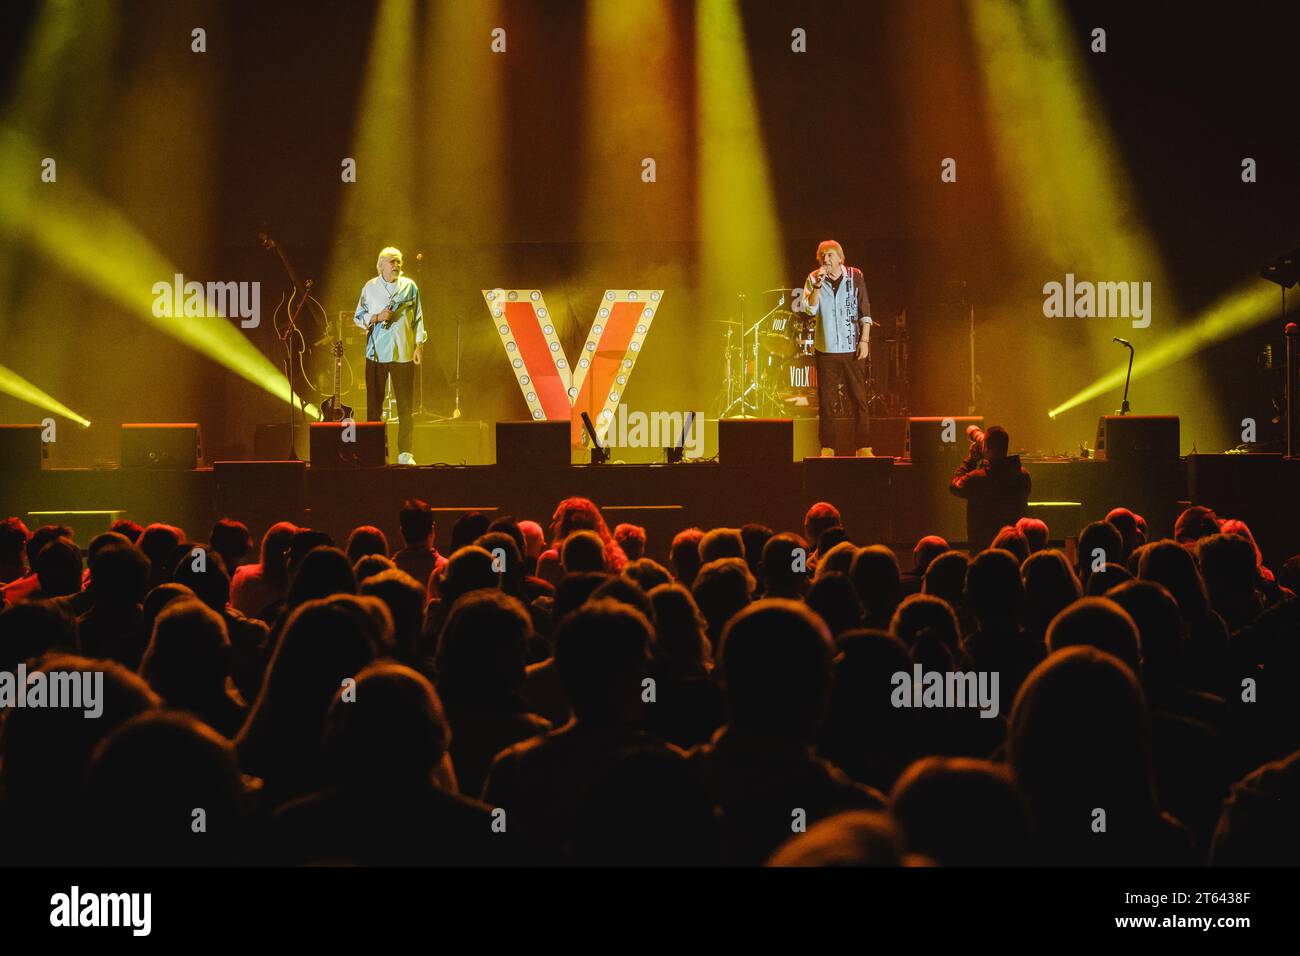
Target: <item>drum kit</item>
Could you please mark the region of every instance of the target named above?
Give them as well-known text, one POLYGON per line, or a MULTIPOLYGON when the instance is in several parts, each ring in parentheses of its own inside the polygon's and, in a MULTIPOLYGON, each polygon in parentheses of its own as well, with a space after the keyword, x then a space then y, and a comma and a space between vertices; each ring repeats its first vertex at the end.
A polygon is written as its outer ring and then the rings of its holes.
MULTIPOLYGON (((791 309, 793 290, 784 287, 759 293, 765 303, 777 300, 775 305, 751 325, 745 321, 746 295, 739 295, 741 319, 710 320, 724 338, 723 388, 715 403, 720 418, 757 417, 815 417, 820 413, 815 350, 816 318, 791 309)), ((881 371, 895 387, 885 391, 879 381, 869 372, 865 373, 872 415, 896 414, 907 405, 898 388, 906 383, 906 329, 904 313, 895 339, 872 339, 870 365, 882 351, 887 357, 881 371)), ((831 414, 838 417, 849 414, 842 384, 833 396, 831 414)))

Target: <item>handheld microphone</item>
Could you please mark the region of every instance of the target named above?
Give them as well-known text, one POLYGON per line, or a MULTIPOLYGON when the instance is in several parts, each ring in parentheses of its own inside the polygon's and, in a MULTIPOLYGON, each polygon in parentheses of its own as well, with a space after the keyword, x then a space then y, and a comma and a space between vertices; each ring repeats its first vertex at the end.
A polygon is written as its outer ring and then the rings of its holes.
POLYGON ((966 427, 965 433, 968 439, 975 443, 983 443, 985 435, 983 431, 976 425, 973 424, 966 427))

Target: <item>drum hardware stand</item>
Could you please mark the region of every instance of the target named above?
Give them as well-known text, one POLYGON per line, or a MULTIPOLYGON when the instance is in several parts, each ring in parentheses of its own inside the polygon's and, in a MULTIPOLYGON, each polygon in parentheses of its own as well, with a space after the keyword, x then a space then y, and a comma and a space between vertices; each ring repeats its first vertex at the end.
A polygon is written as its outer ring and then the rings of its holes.
POLYGON ((904 307, 896 316, 893 388, 897 415, 905 418, 909 416, 910 374, 910 338, 907 326, 907 311, 904 307))
MULTIPOLYGON (((758 412, 758 339, 755 331, 754 364, 754 383, 746 383, 747 375, 744 366, 745 336, 749 333, 745 328, 746 295, 742 293, 738 295, 741 332, 741 394, 729 403, 719 416, 721 418, 743 418, 756 417, 758 412), (752 405, 747 399, 751 390, 755 392, 755 401, 752 405), (739 405, 739 413, 733 414, 732 410, 739 405)), ((761 322, 755 324, 755 330, 761 322)))
POLYGON ((1283 393, 1284 407, 1284 448, 1286 457, 1300 456, 1300 397, 1297 393, 1300 374, 1298 351, 1300 347, 1300 330, 1294 321, 1287 322, 1286 291, 1300 280, 1300 248, 1288 251, 1265 265, 1260 273, 1260 277, 1280 285, 1285 356, 1285 385, 1283 393))
MULTIPOLYGON (((760 331, 764 323, 784 305, 784 299, 761 317, 749 329, 745 329, 745 315, 746 295, 742 293, 738 296, 740 304, 741 352, 744 356, 746 336, 753 335, 753 355, 754 367, 753 381, 747 383, 743 356, 742 362, 741 394, 730 402, 719 416, 720 418, 739 417, 756 417, 762 412, 762 403, 766 400, 770 407, 774 401, 772 394, 765 394, 763 386, 766 378, 762 373, 760 363, 760 331), (732 414, 732 409, 739 405, 739 414, 732 414), (752 391, 754 399, 748 399, 752 391)), ((731 397, 731 381, 730 362, 728 362, 728 397, 731 397)), ((729 329, 728 336, 729 349, 731 333, 729 329)))

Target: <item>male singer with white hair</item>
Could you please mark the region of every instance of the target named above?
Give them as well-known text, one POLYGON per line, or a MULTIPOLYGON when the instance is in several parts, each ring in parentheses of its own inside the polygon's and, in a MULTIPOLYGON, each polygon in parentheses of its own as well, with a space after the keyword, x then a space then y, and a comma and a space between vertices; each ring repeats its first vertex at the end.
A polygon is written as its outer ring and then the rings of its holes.
POLYGON ((870 304, 862 272, 858 268, 845 266, 843 249, 837 241, 827 240, 819 244, 816 257, 820 266, 809 275, 804 288, 805 312, 817 319, 814 345, 819 397, 819 436, 822 457, 834 456, 834 429, 830 415, 836 384, 843 381, 854 421, 854 446, 859 457, 871 457, 869 409, 863 362, 869 355, 870 304))
POLYGON ((354 319, 355 324, 367 332, 366 357, 367 421, 380 420, 387 382, 391 375, 399 420, 398 435, 398 464, 416 465, 412 452, 414 366, 422 362, 422 347, 427 338, 418 287, 414 281, 402 275, 402 252, 396 248, 386 247, 380 252, 377 264, 378 276, 369 280, 363 287, 354 319))

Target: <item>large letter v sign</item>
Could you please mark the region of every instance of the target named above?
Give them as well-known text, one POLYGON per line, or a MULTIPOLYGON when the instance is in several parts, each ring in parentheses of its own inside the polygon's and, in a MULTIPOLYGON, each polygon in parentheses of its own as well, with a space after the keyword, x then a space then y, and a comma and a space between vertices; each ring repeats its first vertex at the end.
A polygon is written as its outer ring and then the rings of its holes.
POLYGON ((663 290, 606 290, 577 361, 571 365, 558 339, 550 313, 540 290, 507 290, 499 288, 482 292, 533 420, 571 420, 573 445, 582 444, 581 411, 587 411, 602 441, 628 383, 662 297, 663 290))

